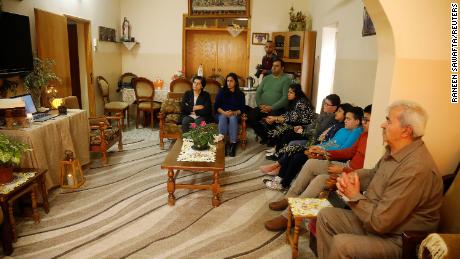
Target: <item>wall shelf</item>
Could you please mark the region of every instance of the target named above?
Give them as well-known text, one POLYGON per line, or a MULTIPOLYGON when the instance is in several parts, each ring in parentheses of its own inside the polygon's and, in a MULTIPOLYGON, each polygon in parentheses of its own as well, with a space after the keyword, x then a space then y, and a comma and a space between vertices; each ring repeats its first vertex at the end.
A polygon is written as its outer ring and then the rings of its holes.
POLYGON ((124 42, 120 42, 129 50, 130 50, 136 45, 140 43, 138 42, 128 42, 122 41, 124 42))

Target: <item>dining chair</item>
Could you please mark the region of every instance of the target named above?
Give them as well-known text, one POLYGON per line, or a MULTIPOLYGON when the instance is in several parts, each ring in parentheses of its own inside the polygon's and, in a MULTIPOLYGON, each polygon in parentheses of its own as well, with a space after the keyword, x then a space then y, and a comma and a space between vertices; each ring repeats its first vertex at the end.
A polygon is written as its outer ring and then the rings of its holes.
POLYGON ((188 80, 184 78, 180 78, 173 80, 170 84, 170 92, 180 93, 184 93, 187 91, 192 90, 192 83, 188 80))
POLYGON ((112 101, 110 100, 109 91, 110 87, 108 81, 102 76, 97 76, 96 79, 97 84, 101 90, 102 96, 104 103, 104 114, 117 113, 121 113, 122 129, 124 129, 124 119, 126 113, 127 122, 127 126, 129 127, 129 111, 128 113, 129 104, 125 102, 119 101, 112 101))
POLYGON ((155 91, 153 82, 146 78, 142 77, 137 78, 133 79, 133 83, 136 97, 137 110, 136 117, 136 128, 138 128, 139 116, 142 110, 145 119, 145 113, 150 111, 150 124, 153 129, 154 123, 154 117, 155 119, 154 113, 160 109, 161 105, 157 102, 154 101, 154 97, 155 91))

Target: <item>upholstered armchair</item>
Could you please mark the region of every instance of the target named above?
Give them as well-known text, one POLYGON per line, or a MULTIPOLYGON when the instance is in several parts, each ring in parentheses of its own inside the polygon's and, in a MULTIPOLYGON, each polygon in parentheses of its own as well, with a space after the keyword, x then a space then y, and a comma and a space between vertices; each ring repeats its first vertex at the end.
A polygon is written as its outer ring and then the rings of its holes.
POLYGON ((182 134, 181 124, 181 101, 184 93, 172 93, 170 92, 167 99, 162 103, 158 117, 159 119, 159 128, 160 148, 164 150, 164 138, 175 139, 180 138, 182 134))
POLYGON ((123 150, 122 136, 122 118, 119 113, 115 116, 107 116, 95 117, 89 118, 90 132, 90 152, 97 152, 102 154, 102 164, 107 165, 107 150, 111 147, 116 143, 118 143, 118 150, 121 151, 123 150), (116 121, 115 126, 112 126, 111 121, 116 121))
POLYGON ((174 80, 170 83, 170 92, 179 93, 184 93, 187 91, 192 90, 192 84, 190 81, 183 78, 179 78, 174 80))
POLYGON ((219 82, 213 79, 206 79, 206 85, 204 89, 206 91, 212 96, 213 95, 217 95, 222 86, 219 82))
MULTIPOLYGON (((460 171, 460 163, 459 163, 454 173, 443 177, 444 189, 445 193, 441 210, 441 215, 438 233, 451 234, 455 234, 458 240, 458 235, 460 235, 460 204, 459 200, 460 194, 460 177, 458 172, 460 171)), ((403 246, 403 259, 416 258, 419 244, 431 233, 407 231, 402 234, 403 246)), ((455 245, 457 248, 460 244, 455 245)), ((450 256, 445 258, 451 258, 450 256)))
POLYGON ((126 113, 128 128, 129 126, 129 111, 128 113, 129 104, 125 102, 119 101, 110 101, 109 94, 109 89, 110 89, 108 81, 103 77, 99 75, 96 79, 97 84, 99 87, 101 91, 104 103, 104 114, 116 113, 120 113, 121 114, 122 124, 122 130, 124 127, 124 119, 126 113))

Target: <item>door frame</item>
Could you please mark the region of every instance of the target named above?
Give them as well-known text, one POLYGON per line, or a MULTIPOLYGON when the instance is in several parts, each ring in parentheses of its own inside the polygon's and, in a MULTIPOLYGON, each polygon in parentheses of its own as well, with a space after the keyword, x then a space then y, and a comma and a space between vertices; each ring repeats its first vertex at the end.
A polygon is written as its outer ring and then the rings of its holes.
POLYGON ((91 35, 91 21, 82 18, 64 14, 68 21, 72 21, 78 24, 82 24, 84 29, 84 43, 85 47, 86 73, 87 84, 88 104, 88 108, 90 116, 96 116, 96 108, 95 110, 96 104, 95 97, 93 69, 93 58, 92 54, 91 35))

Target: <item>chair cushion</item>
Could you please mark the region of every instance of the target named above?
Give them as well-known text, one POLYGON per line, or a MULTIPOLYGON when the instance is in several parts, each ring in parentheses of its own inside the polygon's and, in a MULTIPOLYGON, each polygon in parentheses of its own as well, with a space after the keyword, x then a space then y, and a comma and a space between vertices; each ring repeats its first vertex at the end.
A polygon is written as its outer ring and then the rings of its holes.
POLYGON ((115 102, 110 102, 105 104, 105 109, 124 110, 128 107, 128 103, 117 101, 113 101, 115 102))
MULTIPOLYGON (((119 130, 114 128, 109 128, 104 130, 105 136, 107 142, 110 142, 119 136, 119 130)), ((90 144, 93 145, 100 145, 101 143, 101 138, 100 134, 101 134, 99 129, 95 130, 91 130, 90 133, 90 144)))
POLYGON ((178 114, 172 113, 174 114, 167 114, 165 118, 165 123, 171 123, 176 124, 180 123, 181 119, 180 121, 181 116, 182 115, 178 114))
MULTIPOLYGON (((138 109, 145 110, 149 110, 151 107, 151 102, 142 102, 138 104, 138 109)), ((153 102, 153 109, 160 109, 161 105, 159 103, 155 102, 153 102)))
POLYGON ((162 103, 160 111, 161 112, 165 114, 169 114, 171 113, 180 114, 181 112, 181 103, 178 101, 171 99, 167 99, 162 103))
POLYGON ((168 134, 176 134, 174 133, 182 134, 181 126, 174 123, 165 123, 164 128, 164 132, 168 134))

